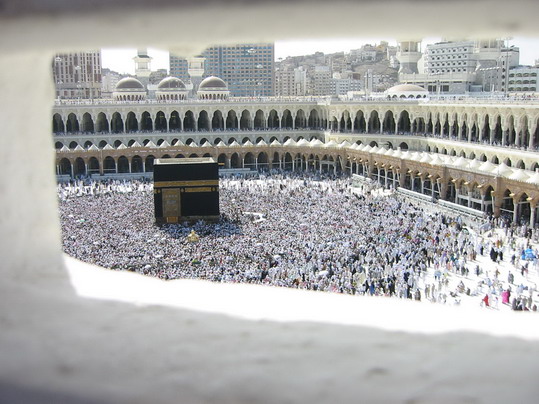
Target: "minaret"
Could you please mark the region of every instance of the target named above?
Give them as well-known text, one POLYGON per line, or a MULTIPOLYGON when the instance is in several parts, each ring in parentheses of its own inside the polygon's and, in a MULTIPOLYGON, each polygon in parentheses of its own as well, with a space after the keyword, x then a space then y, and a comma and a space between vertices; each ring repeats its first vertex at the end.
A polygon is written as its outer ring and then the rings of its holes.
POLYGON ((191 82, 193 86, 191 91, 192 91, 191 96, 195 97, 200 83, 204 74, 204 68, 205 58, 201 56, 196 56, 188 58, 188 73, 190 77, 191 82))
POLYGON ((398 43, 398 48, 396 56, 400 63, 399 74, 409 74, 418 73, 418 62, 422 55, 421 50, 421 41, 402 41, 398 43))
POLYGON ((137 49, 137 56, 132 59, 135 61, 135 73, 137 78, 146 88, 149 83, 149 79, 151 72, 151 62, 152 58, 148 56, 147 49, 146 48, 142 49, 137 49))

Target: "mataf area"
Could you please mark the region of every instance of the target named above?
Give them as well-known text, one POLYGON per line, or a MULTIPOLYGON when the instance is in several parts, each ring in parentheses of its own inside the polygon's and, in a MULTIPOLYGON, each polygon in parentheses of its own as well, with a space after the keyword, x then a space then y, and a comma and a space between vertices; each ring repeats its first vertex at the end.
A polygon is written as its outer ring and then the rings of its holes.
POLYGON ((419 206, 399 194, 369 185, 353 188, 351 178, 316 174, 284 173, 278 171, 255 179, 221 179, 221 221, 213 224, 198 223, 193 226, 177 224, 155 226, 152 208, 153 188, 149 181, 72 182, 58 185, 64 251, 71 256, 102 267, 132 271, 165 279, 188 278, 234 283, 251 283, 348 294, 387 296, 459 305, 463 302, 496 309, 505 308, 536 311, 539 300, 536 289, 537 275, 537 245, 520 235, 526 235, 526 229, 513 227, 479 233, 479 225, 463 228, 460 218, 426 205, 419 206), (189 236, 193 229, 198 236, 195 241, 189 236))

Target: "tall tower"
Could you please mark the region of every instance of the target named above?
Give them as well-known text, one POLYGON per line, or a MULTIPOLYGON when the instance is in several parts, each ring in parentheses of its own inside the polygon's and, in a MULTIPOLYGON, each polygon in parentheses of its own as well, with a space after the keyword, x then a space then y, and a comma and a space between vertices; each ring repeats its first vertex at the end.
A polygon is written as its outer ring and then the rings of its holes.
POLYGON ((73 53, 56 54, 53 60, 53 76, 56 89, 56 98, 81 99, 93 99, 101 97, 102 76, 101 57, 101 50, 94 50, 92 51, 84 51, 73 53))
POLYGON ((396 56, 400 63, 399 74, 409 74, 418 73, 418 62, 422 55, 421 50, 421 41, 400 41, 398 45, 396 56))
POLYGON ((195 96, 204 74, 205 68, 204 69, 205 62, 205 58, 201 56, 196 56, 188 58, 188 73, 190 77, 191 82, 193 86, 191 92, 192 90, 192 96, 195 96))
POLYGON ((135 65, 135 73, 138 80, 146 87, 148 85, 151 72, 151 57, 148 56, 147 49, 137 49, 137 56, 133 58, 135 65))

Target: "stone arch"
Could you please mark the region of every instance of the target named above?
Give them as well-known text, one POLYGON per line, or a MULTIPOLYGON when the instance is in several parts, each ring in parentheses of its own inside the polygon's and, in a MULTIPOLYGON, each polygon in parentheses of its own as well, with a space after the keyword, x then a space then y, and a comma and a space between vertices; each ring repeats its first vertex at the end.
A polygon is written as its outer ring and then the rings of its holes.
POLYGON ((126 126, 126 132, 137 132, 139 128, 137 119, 135 113, 131 111, 127 114, 125 126, 126 126))
POLYGON ((390 109, 384 114, 384 117, 382 125, 382 130, 384 133, 388 133, 393 134, 395 131, 395 121, 393 113, 390 109))
POLYGON ((268 115, 267 123, 267 127, 271 129, 277 129, 280 127, 279 122, 280 122, 278 114, 276 110, 272 109, 268 115))
POLYGON ((129 161, 127 157, 123 155, 118 158, 117 165, 118 173, 128 173, 130 172, 129 167, 129 161))
POLYGON ((73 171, 75 176, 83 175, 83 176, 87 174, 86 169, 86 165, 84 161, 81 157, 77 157, 75 160, 74 166, 73 167, 73 171))
POLYGON ((177 132, 181 131, 182 127, 182 121, 179 115, 178 111, 173 111, 171 114, 169 121, 169 131, 172 132, 177 132))
POLYGON ((264 112, 260 109, 258 109, 255 114, 253 122, 253 129, 257 130, 261 130, 265 129, 265 119, 264 112))
POLYGON ((115 112, 112 117, 111 122, 111 132, 115 133, 119 133, 124 132, 124 125, 123 120, 120 114, 121 113, 115 112))
POLYGON ((281 127, 284 129, 292 129, 293 127, 293 119, 290 110, 286 109, 283 112, 281 120, 281 127))
POLYGON ((511 190, 510 189, 506 189, 502 194, 501 208, 501 212, 504 216, 512 218, 514 210, 514 205, 513 196, 514 196, 511 190))
POLYGON ((90 133, 94 133, 94 124, 93 119, 89 112, 87 112, 83 114, 82 119, 82 131, 85 132, 90 133))
POLYGON ((167 119, 164 112, 162 111, 158 111, 155 118, 154 125, 154 130, 157 131, 162 132, 166 132, 167 130, 167 119))
POLYGON ((256 160, 258 168, 269 169, 269 160, 268 156, 266 152, 259 152, 257 156, 257 160, 256 160))
POLYGON ((67 118, 66 123, 66 132, 69 133, 75 133, 80 131, 79 123, 78 119, 74 113, 70 113, 67 118))
POLYGON ((308 127, 312 129, 321 128, 322 124, 317 110, 315 109, 311 109, 308 119, 308 124, 307 122, 308 127))
POLYGON ((106 113, 100 112, 97 117, 96 126, 96 131, 99 133, 105 132, 109 132, 109 122, 105 114, 106 113))
POLYGON ((145 159, 145 171, 148 172, 153 172, 153 169, 155 157, 152 155, 148 155, 145 159))
POLYGON ((251 114, 249 110, 246 109, 242 111, 240 118, 240 130, 248 130, 252 129, 252 123, 251 114))
POLYGON ((140 121, 140 126, 142 131, 153 131, 153 121, 149 112, 148 111, 144 111, 141 116, 140 121))
POLYGON ((298 109, 296 113, 296 116, 294 122, 294 127, 297 129, 303 129, 307 127, 307 118, 305 113, 303 109, 298 109))
POLYGON ((131 173, 141 173, 144 171, 143 162, 142 158, 138 155, 136 155, 132 157, 131 162, 131 173))
POLYGON ((362 110, 358 110, 355 115, 354 120, 354 128, 355 132, 360 133, 364 133, 367 131, 367 127, 364 113, 362 110))
POLYGON ((224 128, 224 121, 222 113, 220 110, 216 110, 213 114, 211 122, 211 129, 215 131, 223 130, 224 128))
POLYGON ((274 152, 271 164, 273 168, 281 167, 280 166, 280 156, 278 152, 274 152))
POLYGON ((253 154, 254 153, 248 152, 244 155, 243 160, 243 168, 255 168, 255 158, 253 154))
POLYGON ((71 177, 72 171, 72 165, 69 159, 65 158, 62 158, 59 163, 58 165, 59 169, 59 174, 62 175, 70 175, 71 177))
POLYGON ((397 127, 397 131, 400 133, 409 133, 411 130, 410 117, 408 111, 404 110, 403 109, 399 115, 399 118, 397 127))
POLYGON ((183 123, 184 132, 185 131, 195 131, 196 129, 196 124, 194 114, 191 110, 187 110, 184 116, 183 123))
POLYGON ((368 133, 378 133, 380 130, 380 122, 378 113, 376 110, 372 110, 370 114, 368 122, 368 133))
POLYGON ((233 130, 238 129, 238 119, 235 111, 233 110, 229 110, 227 114, 226 123, 227 130, 228 129, 233 130))
POLYGON ((241 165, 241 161, 239 156, 238 153, 233 153, 230 158, 230 164, 231 168, 242 168, 241 165))
POLYGON ((52 121, 53 133, 64 133, 65 129, 65 126, 62 118, 60 114, 56 113, 54 113, 52 121))
POLYGON ((104 174, 111 173, 116 173, 116 163, 113 157, 109 156, 107 156, 103 161, 103 172, 104 174))
POLYGON ((197 124, 198 128, 198 131, 209 131, 211 123, 210 122, 209 116, 206 110, 201 110, 198 116, 197 124))

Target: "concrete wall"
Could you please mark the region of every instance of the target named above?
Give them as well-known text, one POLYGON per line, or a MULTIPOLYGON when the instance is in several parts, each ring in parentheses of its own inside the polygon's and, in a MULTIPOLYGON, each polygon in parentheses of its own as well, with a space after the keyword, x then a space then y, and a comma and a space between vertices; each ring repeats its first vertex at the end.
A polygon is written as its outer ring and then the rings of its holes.
POLYGON ((267 41, 289 37, 351 36, 462 35, 462 26, 475 36, 537 34, 538 4, 535 0, 456 2, 395 1, 275 2, 148 1, 4 0, 0 8, 0 65, 3 71, 0 87, 0 116, 2 123, 0 155, 4 172, 0 179, 0 277, 0 397, 7 403, 152 403, 373 402, 472 402, 533 401, 539 392, 536 381, 539 331, 529 317, 470 311, 382 299, 371 299, 279 289, 185 281, 168 283, 99 269, 62 258, 54 181, 54 151, 50 133, 50 118, 54 92, 51 76, 51 59, 55 52, 104 46, 175 46, 177 53, 189 56, 216 42, 267 41), (327 21, 329 15, 339 16, 336 25, 327 21), (519 364, 513 371, 505 371, 508 363, 519 364))

